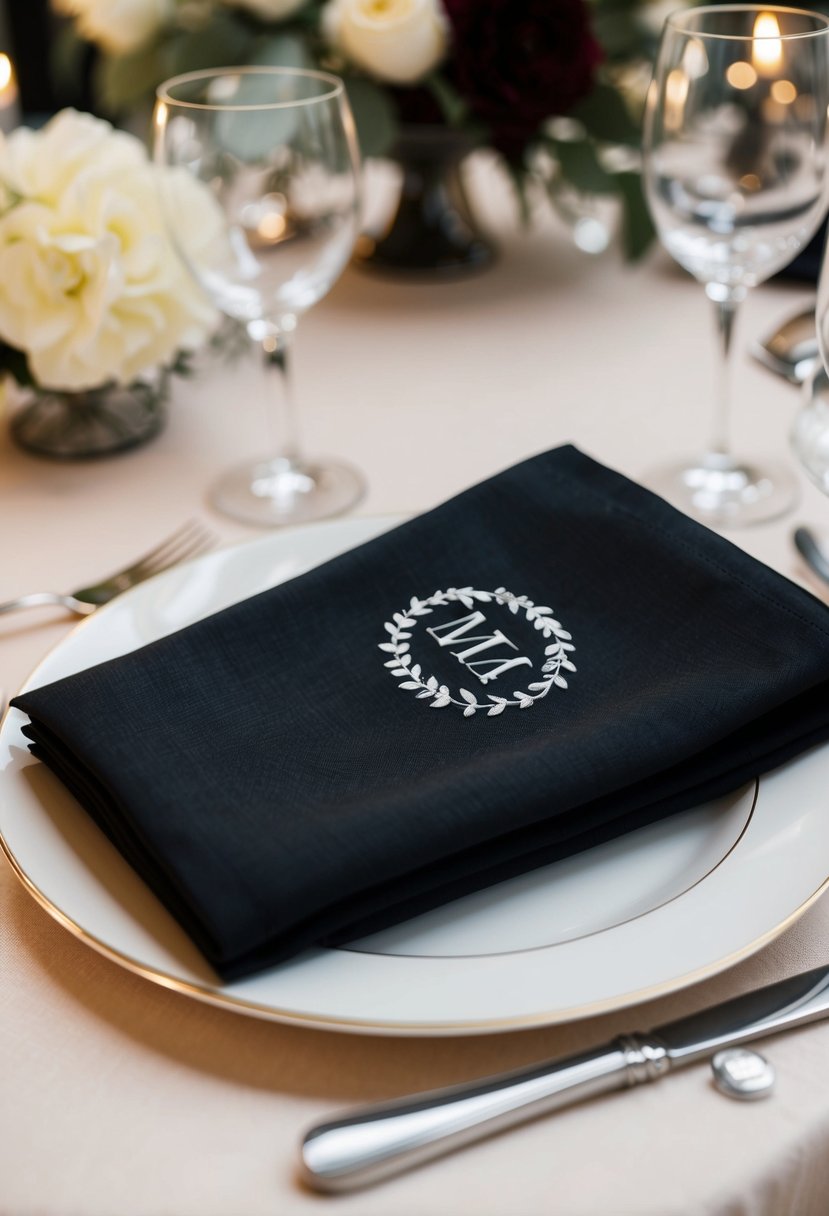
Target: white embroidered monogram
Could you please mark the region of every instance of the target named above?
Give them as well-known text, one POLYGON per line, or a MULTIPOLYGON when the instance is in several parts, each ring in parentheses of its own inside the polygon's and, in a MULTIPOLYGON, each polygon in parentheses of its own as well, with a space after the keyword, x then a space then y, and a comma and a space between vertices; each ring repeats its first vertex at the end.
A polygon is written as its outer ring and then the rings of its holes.
POLYGON ((402 681, 398 687, 415 693, 418 699, 429 700, 431 709, 454 705, 462 708, 465 718, 484 710, 488 716, 498 716, 508 707, 529 708, 547 695, 554 686, 565 689, 569 686, 562 671, 576 672, 576 668, 569 656, 575 649, 570 635, 553 616, 553 610, 546 606, 537 606, 525 596, 517 596, 501 587, 491 591, 451 587, 423 599, 412 597, 405 611, 394 613, 384 626, 390 638, 378 647, 391 656, 384 664, 392 676, 402 681), (515 668, 534 665, 533 660, 520 652, 518 645, 500 629, 491 625, 478 604, 492 604, 505 607, 514 615, 521 613, 545 641, 554 640, 544 648, 541 664, 543 678, 528 684, 527 689, 513 691, 510 697, 489 693, 483 700, 462 686, 454 693, 433 675, 426 675, 421 662, 415 662, 410 645, 418 619, 455 602, 467 610, 466 614, 427 628, 427 632, 440 649, 455 646, 449 653, 485 686, 515 668))

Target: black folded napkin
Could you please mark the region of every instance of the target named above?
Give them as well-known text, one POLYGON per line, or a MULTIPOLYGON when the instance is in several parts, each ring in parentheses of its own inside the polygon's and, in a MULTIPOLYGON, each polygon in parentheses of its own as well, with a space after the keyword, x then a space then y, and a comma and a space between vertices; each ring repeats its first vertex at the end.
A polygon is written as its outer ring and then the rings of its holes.
POLYGON ((829 736, 829 616, 819 601, 635 484, 567 446, 533 458, 328 564, 131 654, 21 696, 13 703, 30 715, 33 751, 56 772, 226 978, 264 968, 314 943, 341 942, 725 793, 829 736))

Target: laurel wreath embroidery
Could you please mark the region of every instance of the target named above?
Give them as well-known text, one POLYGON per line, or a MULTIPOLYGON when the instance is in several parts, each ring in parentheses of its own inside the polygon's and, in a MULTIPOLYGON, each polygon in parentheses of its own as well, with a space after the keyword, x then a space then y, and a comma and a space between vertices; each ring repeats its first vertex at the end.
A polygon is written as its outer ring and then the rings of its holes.
POLYGON ((546 696, 554 686, 566 689, 569 685, 562 671, 576 672, 576 667, 568 656, 575 649, 570 635, 554 617, 551 607, 536 605, 525 596, 517 596, 501 587, 489 592, 466 587, 458 589, 451 587, 423 599, 412 597, 405 611, 393 613, 391 620, 383 624, 390 639, 378 645, 380 650, 393 656, 384 663, 392 676, 402 681, 398 687, 415 692, 419 699, 430 699, 430 708, 442 708, 452 705, 462 708, 465 717, 473 717, 477 711, 486 711, 487 716, 498 716, 509 706, 527 709, 546 696), (418 618, 432 613, 434 608, 456 602, 471 610, 476 602, 489 603, 494 600, 516 614, 523 611, 526 620, 547 639, 555 639, 545 648, 544 679, 530 684, 526 691, 514 691, 511 698, 488 693, 486 701, 479 701, 476 695, 463 688, 459 689, 457 698, 432 675, 425 674, 420 663, 413 663, 409 643, 418 618))

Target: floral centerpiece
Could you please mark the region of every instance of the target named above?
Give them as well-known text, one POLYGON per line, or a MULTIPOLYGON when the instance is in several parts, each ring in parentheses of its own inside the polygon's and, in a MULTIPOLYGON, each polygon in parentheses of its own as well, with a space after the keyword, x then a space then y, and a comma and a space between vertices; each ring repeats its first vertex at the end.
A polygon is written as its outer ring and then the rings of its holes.
MULTIPOLYGON (((629 256, 637 256, 653 235, 638 177, 639 105, 657 25, 645 0, 278 0, 53 0, 55 7, 72 18, 67 36, 92 41, 101 52, 95 78, 101 105, 119 115, 145 100, 162 79, 183 71, 238 63, 325 67, 345 77, 364 155, 401 155, 401 136, 414 127, 444 130, 464 137, 459 148, 487 145, 499 152, 526 205, 527 192, 540 184, 558 206, 568 191, 588 195, 615 195, 623 205, 623 240, 629 256)), ((59 59, 72 59, 65 42, 59 59)))
MULTIPOLYGON (((214 324, 214 312, 174 252, 165 233, 155 169, 141 141, 92 116, 65 109, 38 132, 21 128, 0 141, 0 370, 39 398, 32 409, 16 418, 18 438, 33 448, 44 431, 44 409, 52 420, 46 429, 55 431, 57 412, 68 405, 77 422, 86 406, 85 427, 90 425, 89 408, 94 402, 99 423, 97 444, 105 443, 101 418, 108 398, 120 390, 121 410, 131 398, 133 410, 157 424, 158 390, 166 369, 181 365, 182 355, 203 343, 214 324)), ((167 183, 191 214, 207 248, 218 230, 212 196, 182 171, 167 183)), ((120 420, 120 434, 108 435, 111 446, 132 437, 137 421, 120 420)), ((65 433, 54 441, 72 445, 65 433)))

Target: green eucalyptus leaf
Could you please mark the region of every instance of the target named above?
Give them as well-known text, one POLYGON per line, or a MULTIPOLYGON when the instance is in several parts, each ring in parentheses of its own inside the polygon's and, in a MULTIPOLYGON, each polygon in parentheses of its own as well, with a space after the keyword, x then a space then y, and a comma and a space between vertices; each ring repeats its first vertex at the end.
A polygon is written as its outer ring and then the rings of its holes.
POLYGON ((167 60, 164 47, 158 43, 150 43, 127 54, 115 56, 103 56, 98 59, 94 73, 94 87, 96 96, 107 111, 116 114, 135 107, 153 97, 156 87, 168 74, 166 68, 167 60))
POLYGON ((640 174, 633 172, 624 172, 613 175, 622 201, 622 241, 625 254, 631 261, 639 258, 647 251, 655 236, 655 230, 645 198, 640 174))
POLYGON ((5 343, 0 342, 0 372, 8 374, 22 387, 37 387, 36 382, 30 371, 26 355, 21 351, 5 343))
POLYGON ((78 36, 74 25, 67 23, 59 26, 56 31, 52 43, 50 55, 50 63, 55 83, 63 93, 76 93, 83 84, 84 64, 89 45, 78 36))
POLYGON ((638 13, 642 7, 642 0, 590 0, 591 18, 593 22, 608 14, 617 13, 638 13))
POLYGON ((545 142, 555 157, 565 179, 580 192, 587 194, 606 194, 615 192, 614 179, 602 166, 598 158, 594 144, 590 140, 568 141, 550 139, 545 142))
POLYGON ((607 61, 614 62, 634 57, 642 53, 643 27, 635 5, 621 4, 603 5, 593 10, 591 22, 594 34, 603 49, 607 61))
POLYGON ((305 38, 298 33, 283 33, 270 33, 257 41, 248 61, 254 65, 300 68, 313 68, 315 64, 305 38))
POLYGON ((198 29, 177 32, 169 44, 173 71, 177 73, 247 63, 256 43, 256 37, 251 27, 231 11, 224 11, 217 9, 209 23, 198 29))
POLYGON ((577 119, 594 139, 604 142, 638 146, 641 139, 641 132, 639 126, 633 119, 622 97, 612 86, 602 83, 597 83, 589 95, 580 101, 567 116, 577 119))
POLYGON ((361 77, 346 77, 345 83, 349 101, 354 117, 361 149, 363 156, 381 156, 387 154, 397 138, 398 128, 396 112, 387 92, 374 82, 361 77))
POLYGON ((316 36, 319 32, 321 13, 328 0, 313 0, 305 4, 292 14, 290 18, 291 23, 302 28, 316 36))
POLYGON ((468 116, 469 111, 467 102, 447 79, 439 73, 432 73, 423 82, 424 86, 429 90, 439 106, 447 124, 451 126, 460 126, 468 116))

